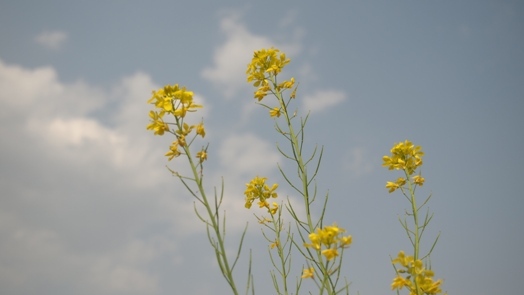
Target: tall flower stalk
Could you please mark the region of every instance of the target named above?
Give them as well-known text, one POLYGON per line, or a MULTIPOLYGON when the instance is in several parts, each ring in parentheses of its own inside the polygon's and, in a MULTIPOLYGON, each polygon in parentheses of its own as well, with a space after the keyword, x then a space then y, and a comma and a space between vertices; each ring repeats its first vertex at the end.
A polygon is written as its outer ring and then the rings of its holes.
POLYGON ((400 251, 395 259, 392 259, 393 266, 396 272, 396 276, 393 280, 391 287, 399 293, 399 290, 406 288, 410 295, 435 294, 443 293, 441 289, 442 279, 434 280, 434 273, 429 267, 429 258, 438 240, 438 235, 427 253, 422 258, 420 252, 422 236, 433 216, 428 210, 423 220, 420 217, 420 211, 427 203, 431 197, 431 195, 418 207, 415 193, 416 187, 424 185, 425 179, 421 175, 419 169, 423 163, 422 159, 424 154, 420 146, 416 146, 411 142, 407 140, 406 141, 395 144, 391 150, 391 155, 387 155, 383 157, 383 166, 391 170, 399 170, 403 172, 403 177, 399 177, 396 181, 386 183, 386 187, 391 193, 399 189, 410 204, 410 208, 405 217, 399 220, 407 235, 413 247, 413 255, 406 255, 404 251, 400 251), (411 223, 407 221, 411 217, 411 223))
MULTIPOLYGON (((316 181, 324 149, 315 147, 309 155, 303 151, 309 114, 299 117, 293 103, 297 98, 297 86, 294 78, 280 80, 281 71, 291 62, 282 51, 274 48, 256 50, 246 70, 247 81, 255 87, 254 97, 257 103, 268 110, 270 117, 274 119, 276 132, 283 137, 285 144, 276 146, 277 150, 291 163, 291 169, 277 164, 284 182, 302 197, 299 206, 291 202, 289 197, 284 200, 278 199, 280 187, 278 183, 269 184, 267 177, 255 176, 245 185, 244 198, 246 208, 251 209, 255 203, 263 211, 254 215, 262 227, 262 233, 267 242, 267 247, 273 268, 269 273, 276 293, 280 295, 303 294, 302 287, 307 284, 317 291, 307 293, 323 295, 349 294, 349 284, 342 275, 344 251, 352 244, 352 236, 334 222, 325 223, 325 214, 328 202, 328 194, 318 199, 316 181), (299 270, 293 267, 301 264, 299 270)), ((225 236, 226 230, 225 213, 221 212, 224 184, 222 180, 221 189, 210 198, 204 188, 204 164, 208 158, 208 145, 195 146, 206 134, 203 120, 192 124, 186 122, 187 115, 203 107, 193 102, 193 92, 176 84, 166 86, 154 91, 148 102, 156 108, 149 112, 150 122, 146 128, 159 136, 170 134, 174 139, 165 155, 169 161, 182 157, 190 169, 189 175, 183 175, 175 170, 169 169, 181 182, 195 199, 194 212, 206 226, 207 238, 214 252, 221 273, 233 294, 238 295, 240 291, 234 275, 234 270, 239 260, 247 227, 243 230, 236 252, 231 256, 226 253, 225 236)), ((400 251, 392 261, 396 274, 390 287, 398 293, 405 288, 412 295, 441 294, 442 279, 434 280, 434 273, 429 265, 429 257, 438 240, 438 235, 427 254, 421 256, 421 242, 422 236, 433 216, 429 211, 422 218, 420 212, 432 196, 426 198, 419 206, 415 193, 417 187, 423 185, 425 181, 419 171, 424 154, 421 148, 406 140, 394 145, 389 155, 383 157, 383 166, 391 170, 400 170, 403 174, 395 180, 386 182, 386 187, 390 193, 400 190, 410 204, 405 217, 399 219, 412 245, 412 255, 400 251)), ((245 293, 255 294, 250 258, 245 293)))
MULTIPOLYGON (((316 147, 310 156, 304 157, 303 150, 306 123, 308 116, 298 121, 298 127, 293 124, 297 119, 297 112, 290 110, 291 104, 296 97, 297 89, 294 77, 287 80, 279 81, 278 76, 282 70, 290 61, 285 54, 274 48, 257 50, 247 68, 247 81, 255 87, 254 97, 260 105, 269 110, 269 116, 275 119, 275 130, 284 137, 288 144, 289 152, 285 152, 281 147, 277 146, 280 153, 294 164, 298 179, 298 184, 293 181, 291 176, 285 172, 279 164, 279 169, 286 182, 297 192, 302 196, 302 202, 305 216, 299 216, 289 199, 286 203, 286 207, 294 223, 298 233, 299 239, 293 239, 291 230, 286 233, 296 249, 304 257, 307 266, 303 271, 302 279, 309 278, 313 279, 317 286, 320 294, 337 294, 343 291, 349 292, 347 283, 341 288, 337 287, 340 277, 340 272, 342 264, 342 253, 352 242, 351 236, 341 236, 345 229, 339 228, 335 223, 331 226, 323 227, 328 196, 326 195, 322 205, 320 217, 314 220, 312 206, 316 199, 316 185, 312 191, 311 187, 315 180, 321 161, 323 149, 321 147, 318 157, 316 147), (261 101, 271 94, 277 101, 266 104, 261 101), (313 171, 310 175, 308 170, 309 166, 314 161, 313 171), (290 91, 289 97, 284 95, 286 91, 290 91), (278 119, 284 120, 283 125, 278 119)), ((287 261, 284 257, 288 257, 292 253, 289 247, 287 254, 283 256, 281 265, 285 266, 287 261)), ((280 272, 285 283, 287 279, 287 272, 280 272)), ((297 294, 301 284, 301 280, 297 285, 297 294)), ((288 294, 287 290, 282 294, 288 294)), ((282 220, 277 223, 282 224, 282 220)))
MULTIPOLYGON (((195 211, 199 219, 206 224, 208 240, 214 250, 217 262, 223 276, 230 287, 233 294, 238 295, 239 291, 233 275, 233 271, 240 256, 245 230, 242 235, 237 253, 232 262, 226 253, 225 240, 225 234, 226 230, 225 217, 220 215, 220 208, 223 198, 223 183, 220 194, 216 194, 211 202, 204 188, 203 177, 203 171, 204 163, 207 159, 207 146, 199 149, 193 157, 192 146, 196 138, 205 136, 205 128, 203 122, 189 126, 185 121, 188 112, 194 112, 203 106, 193 103, 193 92, 177 84, 166 86, 153 92, 152 97, 147 101, 155 106, 156 110, 151 110, 149 115, 151 120, 146 129, 153 131, 155 135, 163 135, 167 132, 173 135, 175 139, 170 146, 166 155, 169 161, 184 155, 191 170, 191 175, 182 175, 174 170, 170 170, 182 183, 194 198, 203 206, 205 213, 201 214, 195 203, 195 211)), ((248 275, 248 288, 252 278, 248 275)))

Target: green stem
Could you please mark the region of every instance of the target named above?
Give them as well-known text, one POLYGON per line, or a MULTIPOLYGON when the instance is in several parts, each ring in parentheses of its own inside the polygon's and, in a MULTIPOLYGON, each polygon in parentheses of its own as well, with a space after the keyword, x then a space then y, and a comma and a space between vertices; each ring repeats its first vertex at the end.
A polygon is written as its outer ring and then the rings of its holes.
POLYGON ((281 271, 284 291, 284 295, 288 295, 288 289, 287 280, 288 274, 286 266, 286 257, 281 239, 281 220, 280 218, 276 219, 275 218, 273 214, 271 214, 273 226, 275 231, 276 239, 276 243, 278 254, 280 259, 282 272, 281 271))
MULTIPOLYGON (((285 117, 289 133, 289 138, 291 141, 291 147, 293 154, 293 156, 298 166, 299 176, 302 183, 302 192, 308 227, 309 229, 309 233, 313 233, 315 230, 311 215, 310 202, 310 197, 309 193, 307 168, 302 156, 301 147, 291 121, 291 117, 288 111, 287 105, 280 91, 275 91, 274 94, 279 102, 285 117)), ((322 282, 322 286, 319 291, 321 295, 326 291, 330 294, 335 294, 335 289, 330 279, 327 266, 323 262, 323 258, 321 252, 317 249, 317 261, 323 275, 322 282)), ((276 76, 271 76, 270 78, 273 85, 273 89, 277 88, 276 76)), ((304 132, 303 128, 300 132, 304 132)))
MULTIPOLYGON (((413 257, 415 262, 419 259, 420 239, 419 225, 418 214, 418 209, 416 203, 416 199, 415 195, 414 186, 410 177, 407 171, 404 172, 406 176, 408 185, 408 189, 410 193, 410 201, 412 208, 412 212, 414 223, 414 253, 413 257)), ((420 291, 415 277, 414 275, 412 279, 416 289, 417 295, 420 295, 420 291)))
MULTIPOLYGON (((202 202, 211 221, 211 225, 216 236, 217 241, 219 249, 218 250, 218 255, 217 257, 219 265, 222 265, 221 270, 224 277, 230 286, 232 290, 234 295, 238 295, 239 294, 233 278, 232 270, 229 264, 224 243, 224 238, 220 230, 219 220, 217 215, 212 210, 203 186, 203 181, 192 158, 190 150, 188 145, 184 145, 183 148, 188 159, 191 167, 194 179, 198 187, 198 190, 202 198, 202 202)), ((182 130, 183 122, 180 118, 176 118, 176 124, 180 131, 182 130)), ((217 250, 215 245, 212 246, 217 250)))

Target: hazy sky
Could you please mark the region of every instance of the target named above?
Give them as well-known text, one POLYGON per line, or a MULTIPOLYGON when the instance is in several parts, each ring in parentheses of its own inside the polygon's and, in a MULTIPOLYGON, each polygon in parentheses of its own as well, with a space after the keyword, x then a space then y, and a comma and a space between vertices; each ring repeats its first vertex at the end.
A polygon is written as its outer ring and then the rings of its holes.
MULTIPOLYGON (((381 159, 394 143, 408 139, 423 147, 426 154, 423 170, 426 183, 418 192, 421 197, 433 194, 429 209, 436 214, 427 232, 427 242, 441 232, 440 240, 432 256, 432 266, 448 294, 520 294, 524 260, 524 201, 521 186, 524 174, 524 4, 520 1, 212 1, 144 1, 128 0, 84 1, 34 1, 2 0, 0 6, 0 293, 7 295, 231 294, 219 273, 203 227, 193 212, 193 199, 166 169, 169 140, 146 131, 151 91, 163 85, 179 83, 191 89, 205 108, 195 116, 196 123, 204 115, 210 158, 205 169, 210 191, 224 176, 231 252, 242 227, 249 221, 248 240, 238 273, 243 283, 249 247, 255 254, 257 294, 273 294, 268 270, 267 245, 251 212, 243 208, 245 183, 258 174, 269 177, 269 181, 282 183, 280 195, 298 198, 280 177, 275 163, 291 167, 275 148, 277 138, 266 109, 256 105, 244 73, 255 49, 274 46, 286 52, 292 61, 283 74, 300 82, 295 108, 303 115, 310 109, 306 143, 324 145, 325 152, 318 183, 321 195, 329 190, 330 200, 326 223, 336 222, 353 236, 353 244, 346 254, 343 274, 352 282, 351 294, 394 294, 389 287, 394 274, 389 258, 402 249, 408 250, 409 243, 397 219, 408 205, 400 193, 388 194, 384 184, 400 175, 381 167, 381 159)), ((297 277, 304 262, 297 255, 294 262, 297 277)), ((183 163, 170 162, 172 168, 183 163)))

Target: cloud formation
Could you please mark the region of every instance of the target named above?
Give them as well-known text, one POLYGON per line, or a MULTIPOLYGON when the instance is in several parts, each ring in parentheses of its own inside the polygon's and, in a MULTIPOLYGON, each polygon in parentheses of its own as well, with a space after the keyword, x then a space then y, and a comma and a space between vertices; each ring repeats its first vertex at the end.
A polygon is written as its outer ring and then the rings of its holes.
POLYGON ((347 151, 344 157, 345 169, 350 171, 351 175, 358 177, 372 173, 373 168, 372 161, 371 162, 365 148, 361 147, 356 147, 347 151))
POLYGON ((0 282, 3 291, 9 293, 14 290, 28 294, 35 293, 33 289, 46 285, 49 290, 66 290, 76 294, 154 294, 159 291, 159 274, 151 271, 149 266, 160 256, 176 257, 177 246, 172 237, 185 233, 177 230, 192 213, 192 202, 174 202, 171 192, 163 189, 173 181, 165 169, 164 148, 144 129, 147 122, 147 106, 145 102, 153 89, 158 88, 146 74, 138 73, 124 78, 109 90, 102 90, 83 82, 61 83, 52 67, 29 69, 7 64, 0 60, 0 135, 3 139, 0 148, 2 167, 0 181, 3 205, 0 209, 0 261, 11 261, 0 265, 0 282), (108 114, 103 121, 95 115, 101 110, 108 114))
POLYGON ((41 45, 48 49, 53 50, 57 50, 61 48, 67 39, 68 35, 64 32, 62 31, 44 31, 35 37, 35 42, 36 42, 41 45))
POLYGON ((276 47, 290 55, 297 54, 301 48, 299 41, 293 41, 284 43, 275 41, 265 36, 257 35, 249 31, 241 20, 241 15, 237 12, 232 12, 221 20, 220 25, 220 30, 225 36, 225 42, 216 48, 213 58, 213 65, 202 70, 202 77, 212 82, 226 99, 231 99, 243 89, 248 89, 249 85, 246 82, 245 72, 247 64, 251 58, 254 51, 261 48, 276 47))
MULTIPOLYGON (((145 130, 148 119, 146 102, 153 89, 159 88, 146 73, 137 73, 125 77, 107 90, 79 81, 68 83, 61 82, 54 68, 48 66, 33 69, 7 64, 0 60, 0 136, 5 139, 0 143, 1 179, 4 206, 0 210, 0 260, 13 262, 0 265, 0 282, 3 291, 18 290, 29 294, 44 284, 54 285, 47 290, 66 290, 76 294, 155 294, 161 292, 161 274, 152 267, 162 256, 171 258, 166 262, 173 270, 184 261, 178 240, 194 235, 204 235, 205 228, 194 215, 194 201, 164 167, 167 163, 164 155, 170 142, 169 138, 154 136, 145 130)), ((247 220, 253 220, 252 212, 244 208, 243 185, 258 173, 270 175, 280 157, 272 145, 253 134, 242 133, 225 136, 216 142, 219 168, 207 167, 210 193, 223 175, 227 182, 223 207, 228 213, 229 232, 232 236, 243 228, 247 220)), ((197 102, 207 105, 205 98, 197 94, 197 102)), ((179 162, 168 165, 178 168, 179 162)))
POLYGON ((341 103, 346 100, 347 96, 345 92, 336 90, 319 90, 310 95, 304 95, 303 100, 303 107, 306 111, 310 111, 311 113, 315 113, 323 111, 327 109, 335 106, 341 103))

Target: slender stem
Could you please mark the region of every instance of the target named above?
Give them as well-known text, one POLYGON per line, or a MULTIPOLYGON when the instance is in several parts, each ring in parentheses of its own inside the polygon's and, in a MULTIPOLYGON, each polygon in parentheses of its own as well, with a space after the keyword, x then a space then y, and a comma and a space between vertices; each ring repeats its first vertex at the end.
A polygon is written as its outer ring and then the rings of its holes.
MULTIPOLYGON (((416 202, 415 192, 415 188, 409 175, 406 170, 405 173, 408 185, 408 189, 410 194, 410 201, 412 209, 412 213, 414 222, 414 227, 413 231, 414 235, 414 244, 413 242, 414 250, 414 261, 419 260, 420 238, 419 224, 418 215, 418 208, 416 202)), ((417 294, 420 295, 420 290, 416 279, 414 276, 413 280, 417 294)))
POLYGON ((303 160, 300 145, 298 142, 297 136, 294 130, 288 110, 281 93, 277 91, 275 94, 280 103, 282 109, 285 117, 289 132, 289 138, 291 141, 291 146, 294 158, 297 163, 299 171, 299 176, 301 180, 302 184, 302 195, 303 195, 306 213, 306 217, 308 222, 310 232, 314 231, 313 223, 311 218, 308 183, 308 179, 307 168, 303 160))
MULTIPOLYGON (((201 196, 202 203, 203 203, 208 215, 211 222, 211 226, 216 236, 217 241, 219 249, 216 249, 216 245, 212 245, 214 246, 218 253, 217 259, 219 259, 218 264, 225 266, 221 269, 223 275, 230 286, 232 290, 234 295, 238 295, 237 287, 236 287, 233 276, 231 267, 230 267, 225 247, 224 238, 220 230, 220 226, 218 217, 216 216, 217 212, 213 213, 212 209, 203 186, 203 181, 202 177, 197 170, 197 166, 193 160, 190 150, 188 145, 184 145, 183 148, 190 165, 194 179, 198 187, 198 190, 201 196)), ((177 127, 182 131, 183 125, 180 119, 176 118, 177 127)))
POLYGON ((284 245, 282 244, 281 237, 281 231, 282 229, 280 215, 280 211, 279 214, 279 218, 275 220, 275 216, 271 213, 272 221, 276 237, 276 241, 275 241, 278 253, 280 260, 282 272, 281 273, 283 283, 284 295, 288 295, 288 287, 287 282, 288 272, 286 266, 286 256, 284 250, 284 245))
POLYGON ((417 260, 419 259, 419 250, 420 234, 419 230, 418 209, 416 203, 416 199, 414 189, 412 182, 409 177, 411 176, 406 173, 407 180, 408 185, 408 189, 410 193, 410 201, 412 209, 412 213, 414 222, 414 229, 413 231, 415 236, 414 239, 414 259, 417 260))
MULTIPOLYGON (((297 164, 298 168, 299 177, 302 183, 302 193, 306 215, 309 233, 313 233, 315 230, 315 226, 312 220, 310 205, 309 183, 307 171, 307 166, 304 161, 302 155, 302 150, 301 145, 298 140, 298 136, 293 127, 291 120, 292 116, 290 116, 288 109, 281 92, 276 90, 274 94, 278 100, 285 117, 289 133, 289 137, 285 137, 291 140, 291 147, 294 159, 297 164)), ((323 275, 321 287, 318 294, 323 294, 325 290, 329 294, 335 294, 335 289, 329 275, 327 266, 323 263, 323 258, 321 252, 316 250, 318 264, 320 267, 323 275)), ((271 81, 275 90, 277 87, 276 76, 270 76, 271 81)), ((303 126, 299 133, 302 132, 301 136, 304 136, 303 126)))

